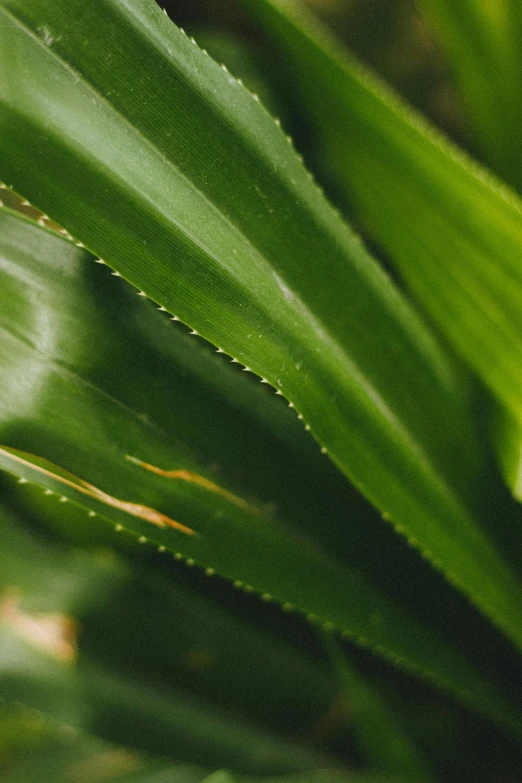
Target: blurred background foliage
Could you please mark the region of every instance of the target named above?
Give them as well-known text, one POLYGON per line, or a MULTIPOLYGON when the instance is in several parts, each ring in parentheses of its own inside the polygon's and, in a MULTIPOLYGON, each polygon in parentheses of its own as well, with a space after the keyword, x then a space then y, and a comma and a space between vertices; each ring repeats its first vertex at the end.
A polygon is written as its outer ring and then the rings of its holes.
MULTIPOLYGON (((354 671, 340 673, 330 644, 304 619, 235 589, 231 585, 125 539, 94 520, 85 523, 85 513, 2 475, 0 578, 0 766, 0 778, 8 783, 127 781, 131 783, 217 783, 274 778, 303 783, 407 780, 407 769, 423 769, 422 780, 515 782, 521 779, 522 752, 508 736, 438 692, 344 641, 354 671), (374 698, 380 704, 375 714, 385 715, 383 734, 397 747, 415 747, 418 760, 392 760, 361 737, 361 715, 374 698), (219 766, 232 771, 211 774, 219 766), (315 768, 332 772, 302 773, 315 768), (390 725, 399 733, 390 739, 390 725)), ((461 100, 436 35, 413 0, 308 0, 308 4, 335 32, 337 36, 413 104, 480 160, 480 150, 474 146, 461 100)), ((170 17, 259 96, 271 113, 278 117, 327 194, 361 232, 365 230, 325 169, 307 118, 269 44, 234 0, 163 0, 170 17)), ((487 671, 522 698, 522 687, 517 661, 507 646, 419 558, 409 557, 390 529, 379 526, 380 546, 368 553, 368 535, 345 556, 367 568, 376 581, 398 592, 421 615, 436 605, 440 614, 431 618, 435 628, 476 649, 470 651, 487 671)), ((335 471, 327 468, 316 488, 316 503, 322 502, 321 487, 336 485, 335 471)), ((371 509, 361 500, 360 514, 370 527, 377 524, 371 509)), ((34 218, 38 215, 5 192, 4 200, 34 218)), ((497 515, 513 516, 507 494, 497 515)), ((386 264, 386 258, 365 234, 366 241, 386 264)), ((343 482, 338 483, 338 504, 343 502, 343 482)))

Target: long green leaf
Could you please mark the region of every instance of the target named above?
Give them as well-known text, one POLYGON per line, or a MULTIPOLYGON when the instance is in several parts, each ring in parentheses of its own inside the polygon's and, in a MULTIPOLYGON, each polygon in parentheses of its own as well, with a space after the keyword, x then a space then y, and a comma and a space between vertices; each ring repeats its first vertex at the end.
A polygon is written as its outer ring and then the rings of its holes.
MULTIPOLYGON (((495 676, 495 669, 487 664, 488 649, 497 653, 498 639, 483 622, 473 631, 474 619, 468 605, 409 547, 381 520, 322 455, 293 413, 272 391, 218 356, 201 340, 182 332, 142 297, 136 297, 123 281, 110 276, 109 271, 86 258, 71 276, 64 279, 58 259, 68 246, 62 242, 49 247, 55 263, 35 264, 22 255, 18 272, 11 264, 10 272, 24 292, 11 312, 11 330, 19 332, 25 300, 34 298, 26 292, 29 278, 34 291, 42 290, 50 311, 36 320, 56 323, 54 332, 79 336, 69 344, 69 353, 59 353, 61 360, 77 368, 82 377, 162 428, 169 438, 185 442, 199 457, 199 465, 213 471, 215 481, 262 507, 275 509, 279 518, 317 542, 339 562, 365 576, 376 587, 428 625, 442 638, 461 637, 461 647, 467 655, 478 648, 468 640, 478 633, 483 640, 477 662, 495 676), (75 314, 82 313, 81 322, 75 327, 67 314, 72 306, 75 314)), ((80 511, 73 517, 65 504, 57 504, 51 497, 46 503, 46 517, 66 535, 89 545, 96 541, 113 543, 114 534, 94 518, 87 527, 80 511)), ((10 442, 34 453, 42 451, 41 428, 26 420, 18 424, 10 442)), ((53 461, 64 465, 77 451, 52 432, 53 461)), ((33 514, 42 518, 42 497, 21 487, 16 502, 26 507, 29 498, 33 514)), ((25 233, 25 224, 18 222, 20 246, 43 246, 43 231, 25 233)), ((6 294, 12 286, 7 277, 3 281, 6 294)), ((122 541, 134 553, 132 538, 122 541)), ((56 430, 53 417, 49 414, 49 426, 56 430)))
POLYGON ((337 47, 328 36, 291 4, 270 0, 247 0, 278 38, 295 67, 295 77, 318 128, 320 138, 331 167, 377 239, 385 248, 416 298, 456 348, 501 401, 501 424, 495 433, 505 477, 517 496, 522 498, 520 486, 522 399, 519 371, 522 354, 522 277, 519 259, 522 248, 522 205, 515 195, 479 167, 402 102, 388 88, 337 47))
POLYGON ((479 480, 480 449, 472 433, 461 384, 435 342, 390 283, 322 197, 273 121, 243 89, 171 24, 151 2, 99 0, 86 15, 82 2, 3 0, 0 51, 5 78, 2 82, 0 135, 7 157, 1 162, 5 179, 153 299, 276 387, 291 401, 330 456, 407 536, 518 643, 522 644, 519 587, 471 518, 466 500, 479 480))
POLYGON ((375 686, 362 675, 336 640, 332 637, 325 635, 325 643, 338 676, 343 694, 350 708, 354 733, 360 750, 370 767, 380 771, 403 776, 412 780, 421 780, 425 783, 433 782, 435 778, 421 752, 401 726, 399 716, 394 715, 375 686))
MULTIPOLYGON (((162 428, 114 397, 115 387, 108 392, 95 362, 108 363, 102 334, 110 333, 119 353, 111 358, 111 369, 125 379, 132 375, 132 347, 139 344, 140 329, 128 334, 111 315, 117 307, 114 286, 104 292, 105 269, 91 263, 91 256, 65 240, 4 210, 0 215, 1 311, 0 442, 0 465, 4 469, 88 510, 88 513, 182 558, 225 576, 236 583, 347 633, 386 657, 459 693, 464 699, 518 730, 518 719, 463 657, 357 575, 341 567, 308 541, 296 535, 257 500, 240 494, 242 489, 207 470, 196 442, 194 451, 166 436, 162 428), (170 479, 125 458, 130 455, 165 470, 178 470, 170 479), (108 313, 102 302, 112 302, 108 313)), ((163 330, 162 315, 146 308, 163 330)), ((182 398, 173 385, 172 404, 182 398)), ((174 365, 165 364, 171 377, 174 365)))
POLYGON ((483 3, 476 0, 462 0, 455 2, 448 0, 418 0, 418 4, 434 28, 446 51, 466 107, 469 122, 468 135, 487 163, 502 177, 519 190, 522 186, 522 171, 519 140, 522 129, 522 72, 520 3, 516 0, 501 0, 483 3))

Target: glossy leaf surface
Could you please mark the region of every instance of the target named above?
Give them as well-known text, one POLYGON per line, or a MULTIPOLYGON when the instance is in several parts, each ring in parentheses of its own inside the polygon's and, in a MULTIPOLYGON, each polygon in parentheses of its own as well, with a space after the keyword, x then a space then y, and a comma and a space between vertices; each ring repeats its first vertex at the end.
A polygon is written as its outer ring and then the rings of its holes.
POLYGON ((248 0, 283 46, 294 65, 296 81, 313 116, 331 168, 379 243, 383 246, 419 303, 500 401, 501 409, 495 435, 505 476, 517 497, 522 497, 520 484, 522 400, 519 369, 522 356, 522 275, 519 260, 522 249, 522 207, 518 197, 471 160, 405 104, 392 91, 343 51, 292 3, 282 3, 277 0, 248 0))
MULTIPOLYGON (((325 555, 319 548, 285 526, 258 499, 243 496, 240 479, 214 475, 207 468, 196 443, 187 447, 167 436, 160 426, 113 396, 115 387, 108 391, 93 362, 93 358, 124 379, 132 375, 132 347, 156 328, 163 329, 163 317, 138 299, 132 301, 141 314, 134 322, 133 343, 118 319, 111 321, 103 305, 107 273, 84 252, 65 240, 4 210, 0 215, 2 325, 1 432, 0 464, 2 468, 86 509, 88 513, 182 558, 222 575, 237 583, 348 633, 386 657, 445 685, 498 719, 516 727, 518 720, 463 657, 360 577, 325 555), (109 345, 118 349, 107 364, 103 334, 111 334, 109 345), (158 466, 179 471, 171 478, 149 469, 158 466), (146 461, 149 468, 125 458, 130 455, 146 461)), ((114 311, 125 306, 116 297, 117 282, 106 299, 114 311)), ((214 363, 192 346, 202 362, 208 361, 208 383, 214 363)), ((165 368, 168 377, 175 377, 177 364, 172 360, 165 368)), ((180 339, 180 352, 187 338, 172 330, 172 340, 180 339)), ((95 518, 85 515, 85 525, 95 518)))
POLYGON ((330 164, 379 242, 384 246, 419 302, 501 401, 504 408, 495 436, 499 442, 500 458, 508 481, 519 496, 522 405, 519 376, 521 350, 522 282, 518 260, 522 246, 522 210, 518 198, 470 160, 401 101, 390 90, 334 44, 323 31, 318 32, 311 21, 272 1, 253 4, 292 54, 296 77, 317 123, 330 164), (335 118, 329 107, 336 105, 335 118))
MULTIPOLYGON (((292 402, 323 447, 364 493, 439 567, 514 639, 522 642, 519 587, 470 516, 469 502, 480 479, 480 448, 473 436, 462 383, 429 333, 317 190, 279 129, 253 98, 170 23, 152 3, 99 1, 86 16, 83 3, 3 0, 0 53, 9 78, 2 83, 0 134, 7 155, 2 164, 5 179, 158 303, 267 380, 292 402)), ((131 454, 160 467, 156 458, 131 454)), ((214 553, 216 568, 224 567, 217 549, 214 553)), ((190 537, 196 558, 197 536, 190 537)), ((292 547, 284 536, 280 547, 292 547)))

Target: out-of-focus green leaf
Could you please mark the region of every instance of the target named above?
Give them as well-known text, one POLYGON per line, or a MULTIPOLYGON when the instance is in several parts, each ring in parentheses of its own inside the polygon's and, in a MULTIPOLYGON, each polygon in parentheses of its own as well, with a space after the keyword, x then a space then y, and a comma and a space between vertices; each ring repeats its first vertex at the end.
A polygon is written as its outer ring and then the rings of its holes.
MULTIPOLYGON (((2 344, 0 350, 4 372, 0 379, 0 465, 5 469, 83 507, 95 515, 192 563, 196 562, 246 588, 340 630, 384 656, 451 689, 465 699, 518 730, 518 719, 462 655, 348 568, 343 568, 311 543, 290 530, 256 499, 244 498, 241 487, 209 472, 196 442, 191 449, 167 436, 159 426, 113 396, 116 387, 107 387, 91 362, 107 363, 103 335, 107 332, 119 354, 111 354, 111 372, 130 378, 129 357, 133 347, 118 319, 111 319, 102 303, 115 302, 117 298, 104 290, 105 271, 91 263, 88 254, 59 237, 5 211, 0 214, 2 344), (126 455, 137 456, 150 465, 182 471, 169 479, 126 459, 126 455)), ((163 317, 148 308, 141 319, 163 317)))
POLYGON ((391 712, 375 687, 362 676, 348 657, 347 651, 342 649, 335 638, 324 634, 325 643, 338 676, 360 749, 370 767, 386 773, 401 775, 413 780, 421 780, 425 783, 435 780, 433 773, 419 751, 400 724, 400 720, 391 712))
POLYGON ((90 706, 81 699, 81 684, 74 663, 77 657, 77 614, 84 607, 87 594, 89 604, 93 604, 119 578, 118 569, 108 569, 103 561, 80 553, 65 557, 62 552, 40 551, 25 531, 18 528, 13 518, 1 507, 0 519, 0 697, 3 701, 24 703, 32 708, 49 712, 58 721, 76 726, 86 725, 90 719, 90 706))
MULTIPOLYGON (((59 3, 48 0, 3 0, 0 53, 8 79, 2 81, 0 135, 6 154, 1 166, 6 180, 159 304, 261 376, 288 398, 334 461, 415 546, 481 607, 511 638, 522 644, 519 586, 472 518, 471 507, 481 483, 481 450, 472 431, 464 387, 437 343, 318 191, 277 126, 251 95, 176 29, 152 2, 102 0, 86 11, 80 0, 59 3)), ((292 547, 285 535, 269 553, 259 528, 255 548, 264 560, 292 547)), ((214 552, 215 568, 224 569, 218 549, 230 546, 223 535, 214 552)), ((202 537, 192 536, 188 545, 196 557, 202 537)), ((273 563, 280 580, 289 573, 273 563)), ((329 599, 344 593, 331 585, 329 599)), ((309 570, 308 579, 318 587, 318 579, 309 570)))
POLYGON ((147 751, 212 766, 224 764, 245 773, 265 774, 309 768, 331 762, 331 758, 289 735, 277 736, 271 724, 270 711, 278 708, 270 695, 263 715, 255 688, 277 681, 282 694, 293 694, 296 710, 302 703, 306 723, 315 720, 314 712, 328 709, 328 686, 320 669, 302 654, 285 648, 268 634, 257 633, 223 611, 170 584, 134 592, 128 589, 130 574, 110 553, 68 553, 61 548, 49 546, 27 534, 3 508, 1 512, 0 651, 0 698, 6 702, 19 702, 73 728, 147 751), (249 715, 236 711, 238 700, 209 687, 203 690, 192 686, 191 679, 197 680, 197 666, 207 667, 207 682, 223 671, 222 687, 226 688, 230 675, 219 657, 231 655, 229 646, 236 652, 237 676, 242 677, 244 689, 253 688, 249 715), (140 659, 139 644, 129 650, 124 624, 136 630, 143 614, 150 614, 150 627, 143 625, 149 658, 140 659), (106 605, 124 617, 119 620, 119 633, 112 633, 110 652, 100 650, 105 634, 111 635, 111 614, 106 605), (182 614, 190 610, 199 623, 199 639, 182 614), (213 639, 214 623, 220 622, 223 638, 213 639), (261 651, 268 657, 265 665, 256 666, 261 651), (270 667, 281 669, 272 678, 270 667))
POLYGON ((211 774, 210 776, 206 777, 203 783, 237 783, 237 778, 233 777, 230 773, 225 770, 218 770, 211 774))
MULTIPOLYGON (((218 770, 205 779, 202 783, 412 783, 422 778, 412 778, 401 776, 401 778, 384 776, 377 772, 367 774, 354 772, 353 773, 332 769, 320 769, 300 774, 261 780, 257 779, 232 776, 227 770, 218 770)), ((143 783, 168 783, 162 779, 145 781, 143 783)))
POLYGON ((148 769, 119 779, 113 783, 202 783, 207 779, 208 775, 195 769, 183 767, 179 765, 174 765, 157 764, 157 769, 148 769))
MULTIPOLYGON (((320 769, 300 774, 274 778, 253 778, 233 775, 228 770, 218 770, 205 777, 200 783, 413 783, 413 779, 403 777, 399 778, 383 776, 379 773, 360 774, 356 772, 352 773, 334 769, 320 769)), ((176 768, 168 768, 163 771, 150 775, 146 773, 142 775, 138 774, 124 779, 120 783, 172 783, 178 782, 176 768), (172 773, 174 778, 168 777, 172 773)), ((179 783, 186 783, 180 779, 179 783)))
POLYGON ((295 78, 318 129, 318 135, 331 167, 375 237, 383 245, 419 303, 499 399, 504 409, 498 414, 503 423, 495 433, 505 477, 517 496, 521 497, 520 479, 522 446, 522 388, 520 382, 522 311, 522 277, 519 259, 522 248, 522 207, 517 197, 467 157, 414 112, 377 79, 346 54, 291 3, 274 0, 246 0, 278 39, 295 70, 295 78))
MULTIPOLYGON (((0 775, 3 783, 106 783, 127 778, 129 771, 145 767, 145 761, 135 752, 108 743, 78 731, 69 726, 51 720, 39 712, 19 706, 0 707, 0 775)), ((179 778, 179 783, 199 783, 203 773, 189 777, 189 769, 185 768, 185 778, 179 778)))
POLYGON ((519 0, 496 0, 492 2, 479 2, 475 0, 416 0, 432 25, 446 51, 465 104, 469 120, 468 134, 485 161, 506 181, 520 190, 522 186, 522 159, 520 155, 520 135, 522 131, 522 56, 520 44, 521 20, 519 0))
POLYGON ((148 769, 114 781, 114 783, 202 783, 208 778, 207 774, 197 770, 198 769, 184 767, 180 765, 168 765, 157 763, 157 769, 148 769))
MULTIPOLYGON (((311 734, 317 722, 329 711, 337 696, 337 685, 324 667, 303 652, 255 624, 255 611, 250 622, 234 615, 232 611, 180 583, 183 576, 178 567, 173 574, 158 573, 158 562, 152 567, 138 567, 133 560, 135 579, 119 590, 93 614, 82 618, 84 634, 82 652, 99 668, 104 668, 116 675, 137 679, 175 700, 181 695, 214 704, 241 719, 252 720, 285 734, 311 734), (136 628, 141 630, 136 638, 136 628)), ((339 724, 334 724, 331 731, 339 730, 339 724)))
POLYGON ((174 698, 133 679, 112 676, 92 666, 85 666, 85 679, 92 691, 92 702, 97 718, 94 728, 97 734, 109 735, 113 741, 122 742, 129 736, 136 737, 138 746, 149 751, 208 766, 226 765, 244 774, 275 774, 333 764, 331 755, 314 748, 298 738, 287 737, 268 730, 252 721, 247 721, 200 700, 180 693, 174 698))
MULTIPOLYGON (((296 776, 292 775, 283 777, 273 778, 268 783, 414 783, 407 778, 403 777, 400 778, 383 775, 377 772, 361 773, 347 773, 324 769, 326 770, 318 770, 296 776)), ((240 783, 261 783, 261 781, 250 781, 246 780, 240 783)))
POLYGON ((66 725, 61 724, 34 710, 19 705, 0 707, 0 773, 3 783, 199 783, 207 777, 207 770, 194 765, 178 764, 168 764, 163 760, 155 760, 127 748, 109 743, 66 725))

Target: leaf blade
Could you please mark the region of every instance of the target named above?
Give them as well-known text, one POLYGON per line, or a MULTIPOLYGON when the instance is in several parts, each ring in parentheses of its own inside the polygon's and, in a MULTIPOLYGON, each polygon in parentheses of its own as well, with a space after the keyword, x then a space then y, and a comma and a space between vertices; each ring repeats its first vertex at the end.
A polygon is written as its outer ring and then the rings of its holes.
POLYGON ((351 709, 353 728, 358 745, 370 767, 380 772, 428 782, 435 780, 433 769, 428 765, 420 750, 408 735, 377 689, 357 668, 354 662, 348 657, 349 653, 334 639, 325 636, 325 645, 340 683, 341 689, 351 709))
POLYGON ((468 133, 488 164, 507 182, 519 190, 521 183, 516 163, 518 156, 518 137, 522 121, 520 113, 520 70, 522 66, 517 39, 520 32, 518 4, 505 0, 495 6, 465 1, 457 5, 440 0, 419 0, 419 7, 433 27, 446 52, 465 105, 470 125, 468 133))
MULTIPOLYGON (((283 389, 334 457, 383 511, 389 512, 413 543, 435 561, 519 642, 521 635, 517 584, 473 521, 456 488, 467 484, 459 469, 477 476, 470 459, 454 460, 450 471, 447 466, 448 449, 479 455, 459 381, 437 343, 312 185, 273 122, 213 64, 169 25, 157 8, 148 4, 102 2, 95 8, 105 21, 78 16, 89 28, 90 47, 82 79, 66 58, 81 55, 72 25, 63 35, 57 5, 40 0, 22 6, 4 1, 2 34, 10 45, 1 49, 19 79, 25 71, 26 54, 38 58, 40 85, 25 80, 3 87, 0 133, 8 151, 5 174, 89 246, 110 257, 112 266, 145 289, 145 293, 208 337, 283 389), (136 116, 136 129, 122 118, 123 106, 109 101, 130 100, 133 107, 143 104, 124 89, 99 93, 86 75, 94 62, 94 76, 103 81, 113 73, 95 57, 100 28, 121 36, 120 27, 126 32, 118 53, 139 82, 146 70, 136 68, 135 36, 150 58, 156 57, 171 79, 180 103, 178 116, 188 124, 210 115, 210 132, 203 122, 198 126, 204 137, 176 130, 175 141, 184 144, 189 167, 203 155, 191 183, 177 161, 165 160, 165 149, 155 147, 154 111, 136 116), (238 143, 241 155, 223 139, 220 176, 206 178, 208 149, 215 152, 212 140, 223 124, 238 143), (332 310, 329 291, 316 284, 325 278, 316 254, 326 246, 336 275, 337 307, 332 310), (253 166, 255 186, 241 178, 247 201, 230 197, 227 177, 243 166, 253 166), (451 433, 433 426, 431 416, 441 409, 440 395, 451 415, 451 433), (217 182, 226 204, 220 212, 203 184, 217 182), (358 284, 347 323, 343 294, 358 284), (232 120, 221 110, 224 90, 234 110, 232 120), (390 351, 374 349, 377 326, 390 351), (287 230, 265 231, 266 225, 277 218, 287 230), (310 274, 300 277, 302 257, 310 264, 310 274), (255 333, 264 337, 263 348, 252 348, 255 333), (381 314, 369 330, 363 326, 377 311, 381 314), (336 341, 329 332, 350 324, 336 341), (364 358, 370 381, 359 368, 364 358), (263 207, 263 191, 268 190, 269 202, 263 207), (430 456, 416 445, 417 436, 430 456)), ((226 565, 238 538, 214 537, 213 567, 247 584, 266 579, 258 553, 274 561, 273 544, 255 524, 248 524, 257 531, 257 561, 246 571, 239 560, 232 575, 226 565)), ((300 591, 284 566, 298 551, 273 527, 281 569, 271 562, 273 582, 258 588, 285 601, 303 603, 300 591)), ((324 565, 307 571, 317 595, 306 611, 322 617, 324 565)), ((153 465, 170 468, 175 459, 158 458, 158 447, 152 433, 148 439, 150 454, 134 454, 153 465)), ((192 536, 187 556, 196 560, 203 539, 192 536)), ((238 521, 235 532, 249 552, 253 544, 238 521)), ((143 430, 135 420, 125 436, 138 442, 143 430)), ((351 581, 328 596, 344 597, 354 588, 351 581)), ((343 601, 327 613, 345 616, 343 601)), ((433 665, 433 639, 424 651, 433 665)), ((103 489, 114 497, 124 497, 116 487, 103 489)), ((172 487, 178 504, 188 499, 172 487)), ((158 529, 155 537, 162 546, 165 533, 158 529)), ((417 643, 406 635, 400 644, 417 643)), ((207 515, 205 532, 213 527, 207 515)))
POLYGON ((473 161, 409 107, 383 83, 342 50, 291 3, 249 1, 250 6, 257 11, 275 35, 285 41, 295 60, 296 76, 314 116, 332 171, 357 205, 357 209, 393 261, 409 289, 439 329, 488 386, 502 407, 491 429, 507 482, 518 498, 520 493, 521 405, 519 377, 521 308, 521 283, 518 259, 522 242, 522 207, 516 195, 473 161), (328 128, 325 124, 333 100, 338 110, 338 120, 328 128), (314 73, 308 68, 310 57, 317 65, 314 73))
MULTIPOLYGON (((191 453, 162 429, 121 402, 89 366, 93 357, 105 364, 104 334, 110 333, 117 350, 110 364, 124 378, 129 377, 130 345, 138 343, 139 328, 127 333, 110 320, 115 308, 115 287, 106 287, 105 294, 112 307, 108 312, 102 307, 104 278, 86 253, 65 240, 5 211, 0 212, 1 335, 0 428, 2 440, 11 442, 0 450, 1 468, 76 503, 113 525, 119 526, 192 564, 196 562, 246 587, 346 632, 382 655, 458 692, 463 698, 518 731, 518 718, 496 693, 485 686, 484 679, 463 656, 361 578, 291 530, 252 500, 240 505, 212 488, 230 486, 207 469, 199 449, 191 453), (133 451, 152 464, 198 474, 213 484, 171 479, 152 472, 124 458, 133 451), (142 510, 145 506, 196 531, 192 536, 170 525, 159 526, 142 510), (20 453, 20 446, 45 451, 38 457, 20 453), (124 503, 109 502, 108 495, 124 503), (42 323, 47 329, 42 343, 42 323)), ((231 484, 234 499, 242 490, 231 484)), ((162 315, 152 313, 161 325, 162 315)))

